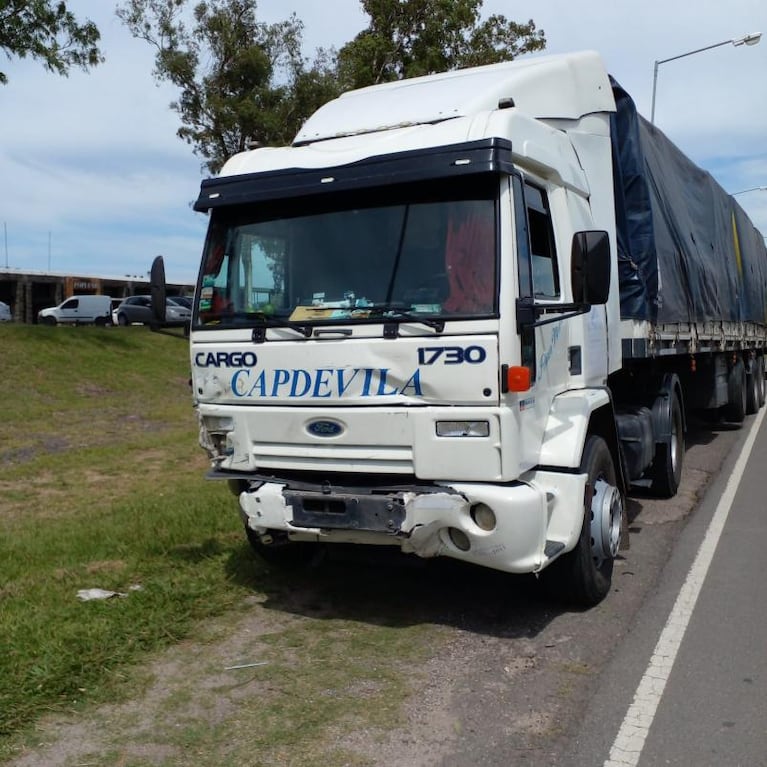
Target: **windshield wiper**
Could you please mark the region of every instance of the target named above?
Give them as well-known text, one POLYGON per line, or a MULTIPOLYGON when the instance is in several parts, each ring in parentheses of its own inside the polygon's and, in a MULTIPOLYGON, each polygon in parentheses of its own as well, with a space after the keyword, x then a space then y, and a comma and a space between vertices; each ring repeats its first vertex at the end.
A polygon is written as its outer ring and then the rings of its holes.
POLYGON ((278 327, 287 328, 297 331, 307 338, 311 338, 313 331, 313 326, 297 323, 287 318, 282 318, 271 315, 267 315, 259 312, 245 314, 244 316, 251 317, 263 321, 263 325, 258 325, 253 328, 252 336, 252 340, 257 343, 262 343, 265 339, 266 329, 269 327, 278 327))
POLYGON ((391 322, 395 323, 408 322, 420 323, 434 329, 438 333, 444 332, 445 321, 441 319, 434 319, 417 315, 406 309, 397 307, 396 305, 389 304, 387 305, 378 305, 374 306, 371 312, 371 317, 376 317, 380 315, 383 322, 391 322))

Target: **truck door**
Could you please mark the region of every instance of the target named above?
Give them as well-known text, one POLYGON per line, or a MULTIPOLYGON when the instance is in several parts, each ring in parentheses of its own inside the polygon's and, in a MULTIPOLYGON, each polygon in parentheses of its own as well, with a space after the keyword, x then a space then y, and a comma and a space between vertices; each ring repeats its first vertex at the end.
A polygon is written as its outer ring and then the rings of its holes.
POLYGON ((62 323, 74 323, 78 322, 80 317, 79 300, 78 298, 71 298, 63 303, 60 308, 60 316, 58 321, 62 323))
MULTIPOLYGON (((521 438, 520 463, 522 467, 536 466, 548 416, 554 396, 565 388, 568 376, 567 341, 567 321, 558 321, 536 327, 517 327, 521 348, 521 365, 531 370, 531 387, 528 391, 517 394, 517 401, 510 400, 509 405, 517 409, 521 438)), ((518 267, 519 298, 537 307, 561 303, 562 295, 553 225, 547 194, 543 187, 522 179, 516 175, 512 177, 518 267)))

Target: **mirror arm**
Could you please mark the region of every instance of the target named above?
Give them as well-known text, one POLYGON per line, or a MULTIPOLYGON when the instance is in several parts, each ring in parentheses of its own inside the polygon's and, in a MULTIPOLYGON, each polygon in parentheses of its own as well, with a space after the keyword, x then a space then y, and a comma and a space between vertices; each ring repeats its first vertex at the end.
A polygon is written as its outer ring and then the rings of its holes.
POLYGON ((516 309, 517 328, 519 332, 528 328, 534 328, 549 324, 566 320, 589 312, 592 308, 591 304, 581 303, 573 303, 550 305, 535 305, 528 299, 518 299, 516 309), (555 316, 539 320, 540 315, 553 312, 555 316))

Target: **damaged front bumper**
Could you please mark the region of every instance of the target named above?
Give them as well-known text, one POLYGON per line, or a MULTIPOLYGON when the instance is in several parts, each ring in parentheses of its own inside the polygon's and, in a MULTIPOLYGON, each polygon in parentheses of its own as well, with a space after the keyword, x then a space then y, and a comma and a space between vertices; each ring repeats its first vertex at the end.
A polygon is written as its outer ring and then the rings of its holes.
POLYGON ((424 557, 446 556, 511 573, 537 572, 576 544, 583 520, 584 475, 530 472, 517 482, 501 485, 474 483, 454 483, 420 487, 359 492, 333 487, 298 488, 278 482, 246 482, 238 497, 244 523, 267 543, 276 532, 292 541, 397 545, 405 552, 424 557))

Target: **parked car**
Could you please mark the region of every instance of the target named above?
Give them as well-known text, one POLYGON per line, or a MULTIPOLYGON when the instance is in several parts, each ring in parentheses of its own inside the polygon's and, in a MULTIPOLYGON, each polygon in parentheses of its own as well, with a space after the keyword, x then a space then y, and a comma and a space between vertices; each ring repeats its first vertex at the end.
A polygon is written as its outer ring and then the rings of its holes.
POLYGON ((1 301, 0 302, 0 322, 7 322, 12 321, 13 317, 12 316, 11 310, 9 305, 1 301))
MULTIPOLYGON (((112 313, 114 323, 123 326, 136 323, 145 324, 151 324, 153 317, 151 307, 151 297, 146 295, 126 297, 112 313)), ((191 320, 191 310, 177 303, 169 297, 166 302, 166 326, 182 326, 191 320)))
POLYGON ((181 305, 191 310, 192 308, 192 303, 193 299, 189 296, 173 296, 168 298, 173 302, 181 305))
POLYGON ((76 295, 67 299, 58 306, 42 309, 38 314, 38 322, 49 325, 64 324, 89 324, 106 325, 110 323, 111 297, 102 295, 76 295))

